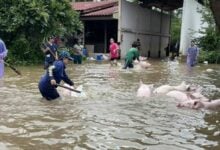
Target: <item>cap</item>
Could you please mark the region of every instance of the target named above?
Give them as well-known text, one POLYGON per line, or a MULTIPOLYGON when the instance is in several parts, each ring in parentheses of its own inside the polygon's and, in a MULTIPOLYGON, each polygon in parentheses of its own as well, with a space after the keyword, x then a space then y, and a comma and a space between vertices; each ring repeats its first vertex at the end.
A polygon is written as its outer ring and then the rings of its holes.
POLYGON ((71 57, 69 52, 64 50, 60 52, 59 57, 60 59, 67 58, 70 60, 73 60, 73 58, 71 57))

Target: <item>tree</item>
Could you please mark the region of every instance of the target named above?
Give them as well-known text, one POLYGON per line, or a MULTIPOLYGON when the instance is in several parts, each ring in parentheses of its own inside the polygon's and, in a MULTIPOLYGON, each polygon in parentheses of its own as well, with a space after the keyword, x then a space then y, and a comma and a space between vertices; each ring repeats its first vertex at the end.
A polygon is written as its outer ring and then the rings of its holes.
MULTIPOLYGON (((16 55, 23 55, 27 53, 41 56, 40 55, 39 50, 40 43, 47 37, 51 35, 61 35, 70 34, 78 31, 82 29, 82 24, 79 19, 79 14, 72 9, 69 0, 0 0, 0 33, 1 37, 5 40, 10 50, 9 52, 15 55, 12 57, 17 57, 16 55), (21 44, 25 44, 22 48, 21 44), (17 53, 19 50, 20 54, 17 53), (19 43, 16 42, 20 42, 20 46, 19 43), (19 45, 19 49, 17 48, 19 45)), ((17 58, 22 58, 27 59, 29 58, 19 57, 17 58)))
POLYGON ((178 10, 172 12, 172 16, 171 27, 171 43, 177 43, 175 42, 180 41, 181 24, 181 21, 182 9, 178 9, 178 10))
POLYGON ((220 12, 219 14, 220 6, 220 1, 218 0, 209 0, 210 5, 210 9, 211 9, 214 16, 215 21, 219 31, 220 31, 220 12))
POLYGON ((198 42, 198 43, 202 50, 201 49, 200 58, 200 62, 207 61, 209 61, 209 63, 220 63, 220 51, 219 53, 220 47, 220 36, 219 32, 216 27, 215 21, 211 10, 210 8, 210 4, 206 2, 205 4, 206 8, 205 6, 201 11, 200 9, 200 13, 202 13, 203 23, 207 23, 207 27, 204 27, 200 32, 202 36, 200 38, 196 39, 198 42))

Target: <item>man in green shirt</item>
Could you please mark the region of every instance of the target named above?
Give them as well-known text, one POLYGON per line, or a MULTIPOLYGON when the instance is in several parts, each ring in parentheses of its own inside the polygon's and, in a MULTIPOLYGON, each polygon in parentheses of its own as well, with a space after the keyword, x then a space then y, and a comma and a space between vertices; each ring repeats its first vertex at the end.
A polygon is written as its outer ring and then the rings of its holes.
POLYGON ((139 62, 139 52, 137 48, 137 43, 135 42, 132 44, 132 48, 130 48, 126 55, 125 60, 125 64, 123 68, 123 69, 132 68, 133 68, 133 60, 137 59, 139 62))

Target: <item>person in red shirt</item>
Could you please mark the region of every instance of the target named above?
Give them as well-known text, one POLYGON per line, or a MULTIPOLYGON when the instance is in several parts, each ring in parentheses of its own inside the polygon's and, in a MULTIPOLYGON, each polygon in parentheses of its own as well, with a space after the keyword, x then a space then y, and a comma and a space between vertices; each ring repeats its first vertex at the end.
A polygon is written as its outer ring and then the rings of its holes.
POLYGON ((119 56, 119 47, 117 43, 115 43, 113 38, 111 38, 110 41, 109 52, 110 50, 110 57, 111 65, 115 64, 116 66, 117 64, 117 60, 119 56))

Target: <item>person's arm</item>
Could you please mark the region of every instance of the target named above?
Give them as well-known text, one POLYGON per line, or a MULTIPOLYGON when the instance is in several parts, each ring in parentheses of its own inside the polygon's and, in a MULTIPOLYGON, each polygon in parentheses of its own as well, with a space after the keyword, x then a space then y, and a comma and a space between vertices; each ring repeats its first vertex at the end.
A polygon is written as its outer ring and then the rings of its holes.
POLYGON ((190 48, 188 48, 187 51, 187 55, 188 57, 190 52, 189 51, 190 48))
POLYGON ((63 78, 62 78, 64 82, 70 85, 70 86, 74 86, 74 82, 70 80, 65 71, 65 69, 63 73, 63 78))
POLYGON ((55 60, 58 60, 58 45, 57 44, 53 44, 55 51, 55 60))
POLYGON ((57 84, 55 79, 54 78, 53 73, 55 70, 55 66, 53 65, 49 67, 48 70, 50 81, 51 85, 56 85, 57 84))
POLYGON ((49 46, 48 48, 47 44, 43 43, 41 45, 41 47, 40 47, 44 54, 46 54, 49 50, 49 46))
POLYGON ((58 54, 56 50, 55 55, 55 60, 58 60, 58 54))
POLYGON ((118 52, 119 48, 119 47, 117 43, 115 43, 115 48, 118 52))
POLYGON ((0 43, 1 45, 0 46, 3 50, 2 54, 1 52, 0 55, 0 59, 4 59, 7 55, 8 51, 6 48, 5 43, 3 41, 0 43))
POLYGON ((136 53, 136 58, 139 62, 140 61, 139 58, 140 55, 138 50, 136 53))

